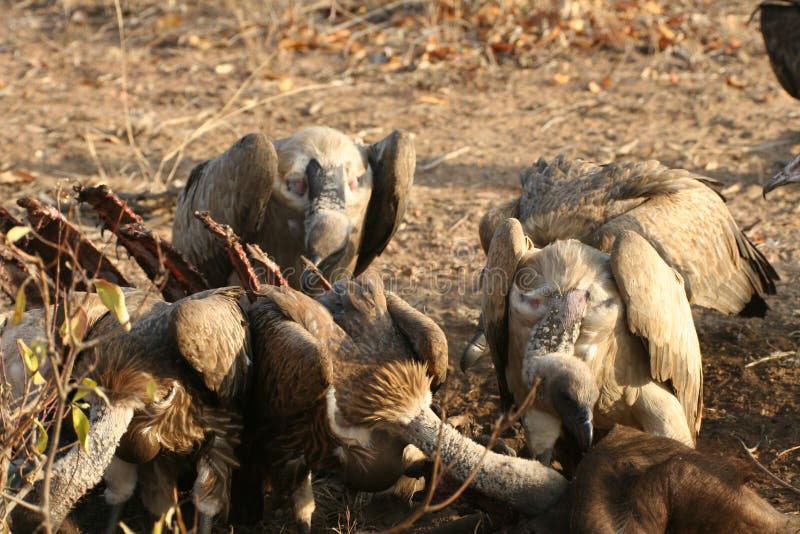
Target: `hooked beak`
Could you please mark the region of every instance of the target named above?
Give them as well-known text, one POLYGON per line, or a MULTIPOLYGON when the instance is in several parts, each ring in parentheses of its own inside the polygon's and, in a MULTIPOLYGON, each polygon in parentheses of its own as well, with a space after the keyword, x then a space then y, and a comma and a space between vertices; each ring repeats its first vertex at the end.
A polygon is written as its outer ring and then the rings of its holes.
POLYGON ((584 406, 571 410, 569 414, 561 414, 562 422, 566 428, 575 438, 582 452, 588 451, 592 444, 593 438, 592 409, 584 406))
POLYGON ((799 155, 781 171, 768 180, 763 187, 762 193, 765 199, 767 194, 767 193, 779 187, 792 183, 800 182, 800 155, 799 155))
POLYGON ((487 352, 487 341, 483 329, 479 328, 463 352, 460 364, 461 372, 465 372, 470 368, 487 352))
MULTIPOLYGON (((336 265, 346 252, 351 232, 351 224, 346 212, 343 172, 341 168, 324 170, 317 160, 311 159, 306 169, 309 191, 309 203, 306 209, 304 225, 305 229, 304 245, 309 260, 321 271, 329 275, 328 271, 336 265)), ((301 275, 301 287, 304 291, 315 289, 319 283, 319 277, 307 269, 301 275)))

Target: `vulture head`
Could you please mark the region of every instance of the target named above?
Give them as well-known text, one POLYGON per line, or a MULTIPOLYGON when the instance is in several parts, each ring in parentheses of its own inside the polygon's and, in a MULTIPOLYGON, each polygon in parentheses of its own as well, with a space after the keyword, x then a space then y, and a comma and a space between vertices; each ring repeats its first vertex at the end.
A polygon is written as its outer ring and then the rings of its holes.
POLYGON ((800 182, 800 155, 798 155, 781 171, 768 180, 763 187, 763 194, 766 198, 767 193, 777 188, 788 184, 800 182))
POLYGON ((308 291, 320 287, 318 278, 301 259, 304 255, 330 280, 358 275, 383 251, 399 225, 407 205, 415 169, 415 153, 411 136, 403 131, 395 131, 382 140, 370 145, 357 144, 341 131, 317 125, 273 142, 262 134, 251 134, 239 140, 224 153, 195 167, 178 199, 173 230, 174 243, 201 271, 212 286, 226 285, 232 272, 224 252, 193 215, 195 211, 208 211, 217 222, 227 224, 246 242, 258 244, 284 269, 284 275, 292 286, 308 291))
MULTIPOLYGON (((275 146, 278 159, 278 187, 275 192, 276 199, 304 213, 303 242, 307 258, 322 271, 329 271, 345 254, 353 227, 350 217, 356 220, 363 218, 372 188, 372 170, 366 155, 349 137, 335 129, 324 127, 313 127, 301 131, 290 137, 276 141, 275 146)), ((304 271, 301 277, 301 287, 308 290, 316 285, 317 281, 310 271, 304 271)))
POLYGON ((607 429, 616 421, 675 438, 691 446, 699 424, 702 376, 699 345, 681 277, 665 263, 644 238, 629 231, 620 235, 610 255, 574 240, 557 241, 541 249, 534 248, 517 219, 508 219, 498 227, 490 246, 484 271, 482 316, 487 339, 497 373, 503 407, 523 403, 534 384, 539 384, 535 399, 523 418, 529 450, 543 461, 548 459, 557 438, 563 433, 574 438, 583 450, 590 448, 595 424, 607 429))

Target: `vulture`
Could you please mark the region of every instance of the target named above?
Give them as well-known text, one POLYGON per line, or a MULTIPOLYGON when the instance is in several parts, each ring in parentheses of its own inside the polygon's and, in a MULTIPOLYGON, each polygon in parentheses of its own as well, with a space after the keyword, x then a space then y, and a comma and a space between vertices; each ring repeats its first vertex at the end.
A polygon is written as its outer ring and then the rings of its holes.
POLYGON ((767 53, 774 73, 783 88, 795 99, 800 99, 800 0, 772 0, 763 2, 759 6, 761 31, 767 53))
POLYGON ((379 142, 366 146, 357 145, 343 133, 329 127, 312 127, 272 143, 264 134, 249 134, 238 141, 224 153, 195 167, 178 199, 173 227, 173 243, 205 276, 212 287, 238 283, 238 279, 230 279, 232 269, 222 248, 194 215, 196 210, 207 211, 219 223, 229 225, 244 242, 258 244, 285 270, 284 274, 293 288, 318 288, 318 276, 303 263, 303 255, 329 280, 358 275, 382 252, 398 228, 407 206, 415 168, 415 152, 410 134, 397 130, 379 142))
POLYGON ((234 502, 243 506, 237 521, 248 522, 261 520, 264 487, 273 487, 293 502, 295 517, 301 530, 308 530, 315 505, 311 488, 311 471, 323 469, 340 473, 344 483, 355 490, 375 492, 388 489, 413 467, 404 460, 405 442, 351 415, 352 406, 364 402, 364 389, 387 364, 399 361, 418 361, 425 367, 429 381, 428 395, 445 381, 448 361, 447 342, 443 332, 433 321, 384 288, 379 274, 371 268, 357 278, 336 281, 330 291, 315 299, 289 287, 264 287, 261 296, 251 309, 250 317, 253 334, 255 387, 245 415, 245 429, 241 494, 234 494, 234 502))
POLYGON ((508 219, 498 227, 490 246, 483 281, 482 316, 504 406, 521 405, 538 379, 545 379, 552 366, 563 367, 566 378, 555 385, 544 383, 550 402, 535 400, 522 417, 529 452, 547 463, 563 426, 585 451, 592 444, 593 428, 608 429, 619 422, 653 434, 672 438, 693 447, 700 426, 702 406, 702 369, 700 348, 682 278, 639 233, 631 231, 619 231, 609 255, 576 240, 557 240, 541 249, 534 247, 517 219, 508 219), (594 378, 596 391, 586 385, 588 375, 594 378))
MULTIPOLYGON (((759 5, 761 31, 772 68, 782 87, 795 99, 800 99, 800 0, 765 1, 759 5)), ((778 187, 800 181, 800 156, 797 156, 791 163, 765 183, 763 190, 764 195, 778 187)))
POLYGON ((536 460, 507 456, 487 450, 439 419, 430 406, 430 378, 421 364, 414 362, 394 362, 379 371, 371 382, 365 383, 361 402, 352 408, 353 416, 395 435, 419 448, 431 458, 438 453, 449 475, 463 482, 477 470, 470 486, 532 518, 516 528, 514 532, 631 534, 643 532, 652 533, 758 532, 771 533, 796 532, 800 527, 800 518, 781 514, 745 484, 746 478, 741 470, 727 459, 700 453, 672 439, 650 435, 629 427, 617 425, 585 456, 578 466, 576 476, 569 482, 558 472, 536 460))
MULTIPOLYGON (((575 239, 609 253, 621 232, 633 231, 645 238, 667 264, 681 275, 689 302, 724 313, 763 317, 768 307, 761 295, 775 293, 775 281, 780 278, 767 260, 738 227, 720 195, 710 188, 711 180, 684 170, 668 168, 656 161, 612 163, 601 165, 557 156, 550 164, 543 157, 532 167, 521 174, 521 197, 500 204, 486 213, 481 222, 479 232, 482 246, 487 252, 496 227, 508 218, 519 218, 527 235, 538 248, 559 239, 575 239)), ((461 364, 463 370, 469 367, 484 353, 485 340, 479 331, 464 353, 461 364)))
MULTIPOLYGON (((104 477, 106 484, 105 500, 113 505, 122 505, 135 491, 140 470, 149 483, 143 499, 154 515, 161 516, 172 504, 172 488, 177 482, 176 459, 196 472, 193 493, 200 520, 198 532, 210 533, 214 517, 228 508, 231 471, 238 465, 234 452, 239 443, 241 428, 241 415, 249 365, 250 337, 245 316, 237 301, 245 294, 241 288, 225 288, 198 293, 170 304, 143 291, 130 291, 126 293, 127 307, 137 313, 129 331, 125 332, 95 296, 89 295, 83 306, 87 313, 89 328, 85 338, 98 343, 82 353, 76 363, 74 377, 89 376, 101 386, 111 401, 108 406, 98 399, 92 401, 92 419, 86 452, 76 446, 55 463, 51 495, 51 521, 56 525, 63 521, 75 502, 104 477)), ((40 336, 45 327, 44 314, 35 311, 15 330, 2 333, 3 360, 7 361, 13 353, 7 349, 37 326, 40 336)), ((13 530, 33 531, 40 518, 17 513, 13 530)), ((114 529, 120 506, 115 506, 111 524, 114 529)))

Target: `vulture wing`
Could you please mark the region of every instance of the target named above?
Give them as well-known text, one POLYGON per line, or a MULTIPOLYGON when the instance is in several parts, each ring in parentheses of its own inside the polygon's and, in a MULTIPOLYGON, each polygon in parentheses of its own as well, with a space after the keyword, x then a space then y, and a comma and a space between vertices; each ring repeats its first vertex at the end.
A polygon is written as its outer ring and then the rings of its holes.
POLYGON ((592 244, 609 252, 617 235, 626 230, 637 232, 650 243, 667 263, 681 274, 686 284, 686 293, 691 303, 730 314, 754 315, 763 316, 768 307, 759 294, 775 294, 774 281, 780 278, 767 260, 737 225, 721 197, 697 177, 683 170, 670 169, 660 166, 635 170, 635 174, 667 186, 670 192, 651 197, 648 201, 609 221, 596 233, 592 244))
POLYGON ((253 307, 250 314, 255 334, 256 382, 263 389, 261 393, 273 414, 282 417, 292 417, 312 409, 317 402, 324 397, 333 380, 333 368, 328 346, 334 337, 329 333, 337 328, 330 315, 323 306, 304 294, 287 287, 266 286, 262 288, 263 296, 253 307))
POLYGON ((373 187, 362 229, 362 236, 354 275, 356 276, 365 270, 374 259, 381 254, 395 233, 401 222, 409 201, 416 163, 416 156, 412 138, 407 132, 396 130, 384 139, 366 148, 367 156, 373 172, 373 187))
POLYGON ((195 211, 208 211, 217 222, 229 225, 246 242, 255 242, 261 230, 266 206, 278 176, 277 157, 273 144, 262 134, 249 134, 236 142, 224 153, 195 167, 177 201, 173 232, 173 244, 180 250, 197 266, 211 284, 216 287, 225 285, 232 269, 225 253, 215 239, 194 216, 195 211))
POLYGON ((246 377, 251 354, 250 335, 245 315, 237 300, 245 294, 244 289, 231 287, 202 292, 180 300, 171 306, 169 321, 170 332, 183 359, 200 374, 205 385, 227 402, 239 402, 243 397, 247 381, 246 377))
POLYGON ((794 98, 800 99, 800 2, 796 1, 764 2, 760 5, 760 15, 761 31, 772 68, 782 87, 794 98))
POLYGON ((700 349, 691 310, 680 274, 668 266, 646 239, 634 232, 623 232, 618 236, 611 253, 611 268, 621 296, 625 302, 628 325, 631 331, 644 339, 650 356, 650 370, 653 379, 672 386, 676 396, 683 407, 687 420, 695 435, 699 430, 702 413, 702 366, 700 349))
POLYGON ((612 164, 599 166, 578 160, 568 161, 559 155, 551 164, 542 159, 522 175, 523 192, 520 202, 520 216, 526 232, 539 247, 558 239, 577 239, 606 252, 610 251, 618 234, 627 230, 635 231, 647 239, 666 262, 683 276, 690 302, 726 313, 763 316, 767 307, 760 294, 774 294, 777 274, 766 259, 739 229, 721 197, 707 185, 708 180, 685 171, 667 168, 656 161, 612 164))
POLYGON ((394 322, 411 344, 419 360, 427 364, 428 373, 433 377, 432 388, 436 389, 445 381, 448 367, 448 348, 446 336, 436 323, 431 319, 418 311, 401 298, 390 292, 386 292, 387 308, 394 322))
POLYGON ((505 221, 497 228, 488 251, 487 260, 482 276, 483 295, 482 313, 487 341, 493 360, 497 375, 502 407, 506 411, 514 403, 506 378, 506 369, 508 358, 508 295, 511 289, 518 263, 528 248, 528 243, 519 220, 511 218, 505 221))
POLYGON ((487 254, 493 237, 496 230, 499 225, 509 218, 520 218, 519 211, 520 199, 516 198, 502 203, 488 210, 481 220, 479 226, 479 233, 481 244, 485 254, 487 254))

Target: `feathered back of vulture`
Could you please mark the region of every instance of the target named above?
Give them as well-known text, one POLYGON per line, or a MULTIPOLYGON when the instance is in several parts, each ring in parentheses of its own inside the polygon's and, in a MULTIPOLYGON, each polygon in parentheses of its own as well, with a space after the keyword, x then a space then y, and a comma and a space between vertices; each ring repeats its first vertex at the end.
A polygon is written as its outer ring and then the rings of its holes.
MULTIPOLYGON (((526 233, 538 247, 559 239, 576 239, 605 252, 610 252, 619 233, 632 230, 645 238, 669 266, 677 270, 684 279, 689 302, 727 313, 763 316, 767 307, 760 294, 775 294, 775 282, 779 277, 767 260, 738 227, 720 195, 709 187, 714 181, 679 169, 671 169, 655 161, 600 165, 559 156, 551 162, 542 159, 522 174, 522 193, 516 208, 526 233)), ((498 221, 498 212, 513 212, 514 205, 502 205, 485 216, 480 236, 489 235, 491 221, 498 221)))

